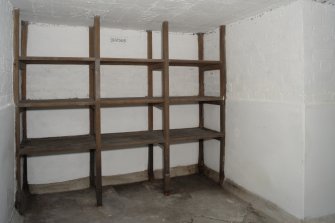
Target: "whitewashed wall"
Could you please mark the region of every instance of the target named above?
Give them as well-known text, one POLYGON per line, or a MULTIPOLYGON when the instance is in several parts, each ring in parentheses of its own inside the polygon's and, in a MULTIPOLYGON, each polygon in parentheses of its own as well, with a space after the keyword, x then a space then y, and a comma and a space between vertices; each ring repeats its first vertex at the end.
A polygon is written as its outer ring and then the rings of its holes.
POLYGON ((0 3, 1 7, 0 8, 0 222, 9 222, 12 217, 14 208, 14 195, 15 191, 14 170, 14 147, 14 112, 12 88, 12 65, 13 61, 12 46, 12 5, 6 0, 1 0, 0 3))
MULTIPOLYGON (((299 1, 272 11, 267 12, 254 17, 227 25, 226 31, 227 67, 226 145, 226 160, 225 169, 227 178, 250 191, 276 204, 280 207, 299 218, 303 218, 304 214, 303 208, 304 196, 303 190, 304 176, 304 111, 303 96, 304 86, 303 63, 302 2, 299 1)), ((207 35, 205 39, 205 57, 209 59, 218 59, 218 29, 207 35)), ((206 164, 211 168, 218 170, 218 142, 210 141, 207 145, 205 156, 206 164)), ((207 84, 216 88, 206 90, 207 94, 214 95, 219 93, 218 87, 214 85, 218 80, 218 73, 209 71, 206 77, 207 84)), ((215 108, 206 113, 206 126, 214 128, 219 128, 217 121, 219 109, 215 108)))
POLYGON ((335 154, 335 65, 335 6, 327 3, 323 4, 308 0, 304 2, 304 33, 305 65, 306 116, 306 150, 305 189, 305 218, 313 218, 328 215, 335 213, 335 195, 334 191, 335 185, 335 173, 334 175, 335 164, 334 160, 335 154))
MULTIPOLYGON (((50 98, 63 98, 74 97, 83 98, 88 97, 88 67, 82 66, 70 66, 30 65, 28 69, 28 89, 27 95, 29 99, 50 98)), ((88 56, 88 28, 41 24, 31 24, 29 28, 28 41, 28 55, 41 56, 88 56)), ((89 130, 88 109, 72 109, 74 110, 32 111, 28 112, 28 137, 44 137, 68 135, 87 134, 89 130)), ((89 170, 88 154, 65 155, 29 158, 28 163, 28 176, 30 184, 41 184, 64 181, 88 176, 89 170)), ((147 95, 147 68, 130 66, 102 66, 101 97, 142 97, 147 95)), ((124 57, 147 58, 146 32, 138 31, 101 28, 101 57, 124 57), (111 42, 112 37, 127 39, 125 43, 111 42)), ((147 130, 147 107, 134 107, 132 108, 103 108, 102 113, 102 133, 147 130)), ((147 148, 142 148, 104 152, 102 158, 102 172, 104 176, 129 173, 146 170, 147 166, 147 148)), ((170 95, 198 95, 198 71, 194 68, 170 68, 170 95)), ((197 36, 192 34, 170 33, 170 58, 191 59, 197 59, 197 36)), ((198 127, 198 106, 171 106, 171 128, 198 127)), ((197 163, 198 156, 197 143, 190 143, 171 146, 171 166, 177 166, 193 164, 197 163)), ((153 32, 153 40, 154 58, 161 58, 161 32, 153 32)), ((161 72, 154 73, 154 92, 156 96, 161 95, 161 72)), ((154 169, 162 169, 162 152, 160 147, 155 148, 154 169)), ((154 109, 154 129, 161 129, 161 110, 154 109)))

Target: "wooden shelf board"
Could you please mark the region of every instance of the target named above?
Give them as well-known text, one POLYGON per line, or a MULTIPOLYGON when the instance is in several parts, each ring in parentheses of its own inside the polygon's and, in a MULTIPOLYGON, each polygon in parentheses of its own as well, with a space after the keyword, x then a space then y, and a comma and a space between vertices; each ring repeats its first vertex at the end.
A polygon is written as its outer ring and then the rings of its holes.
POLYGON ((34 109, 43 108, 69 108, 86 107, 92 105, 95 103, 93 99, 54 99, 50 100, 21 100, 19 103, 19 107, 24 108, 34 109))
POLYGON ((101 106, 106 107, 110 107, 129 106, 135 106, 151 104, 156 104, 161 103, 163 102, 163 98, 159 97, 131 97, 127 98, 102 98, 101 101, 101 106))
POLYGON ((149 59, 131 58, 101 58, 101 65, 154 65, 158 64, 163 63, 163 60, 161 59, 149 59))
POLYGON ((74 153, 87 152, 90 150, 95 149, 95 140, 93 136, 85 135, 75 136, 55 137, 45 138, 27 139, 21 143, 20 155, 34 156, 51 155, 74 153))
POLYGON ((149 144, 155 144, 162 143, 163 141, 163 136, 161 131, 140 131, 136 132, 116 133, 102 134, 102 150, 112 150, 121 149, 132 148, 136 147, 145 146, 149 144))
POLYGON ((174 129, 170 130, 170 142, 173 144, 181 143, 190 142, 196 141, 201 139, 206 140, 218 138, 223 137, 223 133, 204 128, 186 128, 182 129, 174 129))
MULTIPOLYGON (((163 131, 161 130, 156 130, 152 131, 142 131, 136 132, 116 133, 102 134, 102 150, 114 150, 132 148, 143 146, 150 144, 158 144, 164 142, 163 131)), ((191 142, 196 141, 200 139, 212 139, 221 137, 222 133, 207 129, 203 128, 187 128, 183 129, 174 129, 170 130, 170 141, 174 144, 178 143, 191 142)))
POLYGON ((169 61, 169 65, 172 66, 189 66, 200 67, 213 66, 220 65, 221 62, 220 61, 208 60, 193 60, 175 59, 170 59, 169 61))
POLYGON ((79 65, 85 64, 87 65, 93 63, 95 60, 95 58, 85 57, 41 57, 33 56, 29 56, 27 57, 21 57, 20 56, 19 61, 26 64, 56 64, 79 65))
MULTIPOLYGON (((29 139, 21 143, 20 155, 35 156, 49 155, 73 153, 87 152, 90 150, 95 149, 95 141, 93 136, 86 135, 84 136, 77 136, 55 137, 47 138, 29 139)), ((136 132, 114 133, 102 134, 102 150, 115 150, 139 147, 148 145, 149 144, 158 144, 164 142, 163 134, 162 130, 156 130, 152 131, 140 131, 136 132)), ((223 136, 222 133, 203 128, 186 128, 184 129, 174 129, 170 130, 170 140, 172 144, 191 142, 201 139, 215 139, 223 136)))
POLYGON ((179 96, 175 97, 170 97, 169 100, 171 105, 184 104, 192 104, 202 102, 215 102, 219 103, 222 99, 220 97, 206 96, 179 96))

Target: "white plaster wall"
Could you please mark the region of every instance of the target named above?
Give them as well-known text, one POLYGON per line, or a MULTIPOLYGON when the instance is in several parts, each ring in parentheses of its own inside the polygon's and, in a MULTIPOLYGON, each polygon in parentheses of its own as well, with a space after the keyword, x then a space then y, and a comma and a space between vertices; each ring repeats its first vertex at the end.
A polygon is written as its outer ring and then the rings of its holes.
MULTIPOLYGON (((226 31, 227 67, 226 135, 226 158, 225 169, 227 178, 248 190, 276 204, 283 209, 299 218, 303 218, 304 214, 303 206, 304 202, 304 181, 303 177, 304 169, 304 109, 303 98, 304 84, 303 63, 302 2, 298 1, 289 5, 237 22, 227 25, 226 31)), ((205 57, 209 59, 217 59, 219 55, 218 48, 218 29, 207 35, 205 39, 205 57)), ((218 142, 210 141, 206 143, 205 157, 206 165, 218 171, 218 142)), ((219 116, 219 109, 213 107, 205 114, 206 126, 217 129, 219 124, 214 122, 219 116)), ((205 80, 209 82, 208 86, 213 86, 218 80, 218 74, 214 72, 207 72, 205 80)), ((208 95, 218 95, 218 88, 205 90, 208 95)))
MULTIPOLYGON (((53 66, 29 65, 28 70, 28 90, 27 94, 29 98, 83 98, 88 97, 88 67, 82 66, 53 66)), ((88 56, 88 28, 57 25, 39 24, 30 24, 28 38, 28 55, 49 56, 88 56)), ((28 111, 28 137, 40 137, 87 134, 89 130, 88 115, 88 109, 73 109, 69 110, 28 111)), ((53 156, 28 158, 28 179, 30 184, 40 184, 64 181, 88 176, 89 170, 88 154, 74 154, 53 156)), ((147 95, 147 68, 130 66, 101 66, 101 75, 102 97, 142 97, 147 95)), ((101 57, 124 57, 147 58, 146 32, 129 30, 101 28, 101 57), (127 43, 117 42, 110 42, 112 38, 125 38, 127 43)), ((102 113, 102 133, 147 130, 147 107, 134 107, 132 108, 103 108, 102 113)), ((142 148, 103 152, 102 161, 102 172, 104 176, 129 173, 146 170, 147 166, 147 148, 142 148)), ((171 95, 196 95, 198 91, 198 80, 197 69, 176 67, 170 69, 170 89, 171 95)), ((195 59, 197 55, 197 36, 185 33, 170 33, 170 58, 178 58, 195 59)), ((171 128, 193 127, 198 126, 198 106, 171 106, 171 128)), ((175 145, 171 146, 171 166, 189 165, 197 163, 198 156, 197 143, 187 143, 189 144, 175 145)), ((153 51, 154 58, 161 58, 161 32, 153 32, 153 51)), ((161 72, 155 72, 154 79, 154 92, 156 96, 161 95, 161 72)), ((162 152, 158 146, 155 150, 154 168, 159 170, 162 166, 162 152)), ((161 111, 155 108, 154 123, 155 129, 161 129, 161 111)))
POLYGON ((12 5, 6 0, 1 0, 0 3, 1 7, 0 8, 0 221, 5 223, 10 222, 14 211, 14 196, 15 192, 14 163, 14 112, 12 88, 12 65, 13 61, 12 46, 12 5))
POLYGON ((334 173, 335 163, 334 161, 335 153, 334 147, 335 143, 335 129, 334 125, 335 121, 335 80, 334 76, 335 72, 335 6, 327 3, 323 4, 308 0, 304 2, 304 37, 305 59, 305 80, 306 102, 306 156, 305 183, 305 218, 313 218, 328 215, 335 213, 335 196, 334 192, 335 184, 335 177, 334 173))

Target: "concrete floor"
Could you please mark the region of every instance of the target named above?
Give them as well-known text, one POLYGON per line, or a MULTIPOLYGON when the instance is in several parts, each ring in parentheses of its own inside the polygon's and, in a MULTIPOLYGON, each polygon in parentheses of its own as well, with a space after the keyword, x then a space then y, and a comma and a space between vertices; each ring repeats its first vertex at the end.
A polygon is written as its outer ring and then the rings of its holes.
POLYGON ((161 222, 168 223, 223 223, 227 222, 232 223, 276 223, 275 220, 256 211, 248 204, 229 193, 207 178, 196 175, 181 177, 172 179, 172 194, 169 196, 163 196, 161 189, 162 188, 161 181, 139 183, 128 185, 104 187, 103 194, 103 207, 95 207, 95 194, 94 190, 90 189, 85 190, 32 196, 30 206, 25 215, 24 223, 83 223, 87 222, 92 223, 157 223, 161 222))

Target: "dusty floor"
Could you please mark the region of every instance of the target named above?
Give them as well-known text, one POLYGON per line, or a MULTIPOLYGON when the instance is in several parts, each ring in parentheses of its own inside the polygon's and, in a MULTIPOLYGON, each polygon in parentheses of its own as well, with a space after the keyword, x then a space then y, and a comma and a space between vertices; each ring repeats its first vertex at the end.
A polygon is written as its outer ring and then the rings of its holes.
POLYGON ((162 222, 167 223, 223 223, 227 222, 232 223, 277 223, 274 220, 255 211, 251 206, 225 191, 212 181, 204 177, 195 175, 191 176, 175 178, 171 181, 173 192, 170 196, 164 196, 161 191, 161 181, 156 181, 152 183, 146 182, 120 186, 110 187, 104 187, 103 194, 103 207, 95 207, 95 194, 94 189, 62 193, 32 196, 30 206, 25 215, 24 223, 87 223, 154 223, 162 222))

